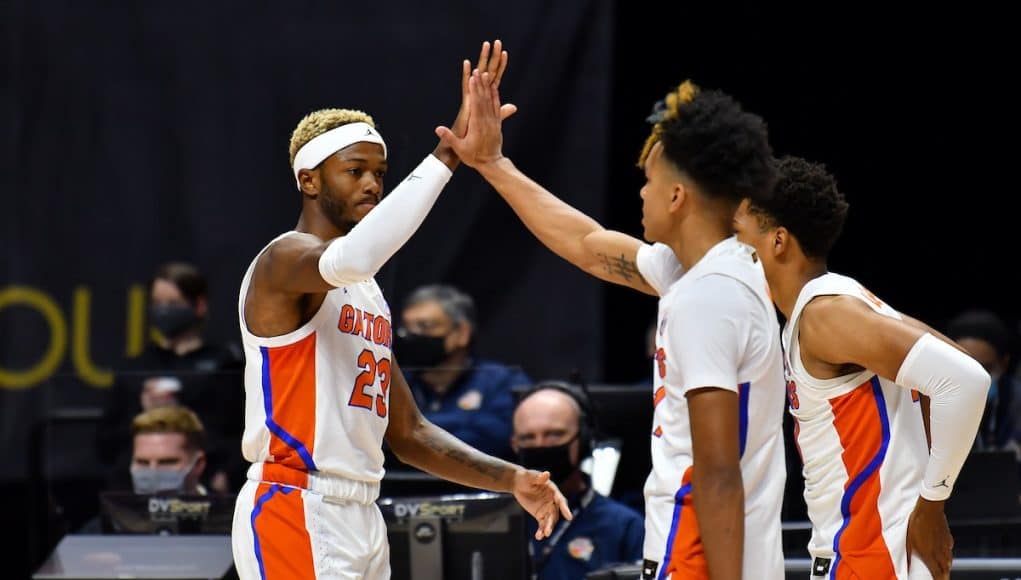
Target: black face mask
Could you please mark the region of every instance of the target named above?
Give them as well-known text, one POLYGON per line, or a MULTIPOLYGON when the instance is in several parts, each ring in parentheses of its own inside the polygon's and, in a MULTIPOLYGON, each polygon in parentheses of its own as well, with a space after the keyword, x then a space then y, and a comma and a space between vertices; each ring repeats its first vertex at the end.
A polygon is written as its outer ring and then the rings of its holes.
POLYGON ((518 449, 518 456, 519 462, 524 468, 550 472, 551 480, 559 486, 576 471, 578 466, 571 462, 569 448, 572 443, 578 439, 578 434, 569 441, 561 445, 541 447, 522 447, 518 449))
POLYGON ((402 368, 413 369, 426 369, 434 367, 443 361, 447 356, 445 341, 447 335, 439 336, 428 336, 409 332, 407 329, 401 328, 395 334, 393 350, 399 361, 402 368))
POLYGON ((191 306, 176 304, 168 304, 150 307, 149 315, 152 325, 156 327, 163 336, 169 339, 174 339, 193 327, 198 322, 198 318, 191 306))

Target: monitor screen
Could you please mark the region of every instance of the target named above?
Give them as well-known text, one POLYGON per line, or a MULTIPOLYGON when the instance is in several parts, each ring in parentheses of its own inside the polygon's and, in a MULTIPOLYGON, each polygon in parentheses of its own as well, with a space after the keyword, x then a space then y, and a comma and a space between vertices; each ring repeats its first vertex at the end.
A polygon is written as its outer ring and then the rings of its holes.
POLYGON ((526 514, 511 495, 483 493, 424 497, 383 498, 378 503, 387 525, 393 580, 425 580, 439 578, 446 580, 479 580, 493 578, 523 580, 529 577, 528 541, 526 529, 526 514))
POLYGON ((103 534, 151 534, 174 535, 207 534, 230 534, 236 494, 190 495, 146 494, 136 494, 129 492, 105 492, 100 495, 100 511, 103 534))

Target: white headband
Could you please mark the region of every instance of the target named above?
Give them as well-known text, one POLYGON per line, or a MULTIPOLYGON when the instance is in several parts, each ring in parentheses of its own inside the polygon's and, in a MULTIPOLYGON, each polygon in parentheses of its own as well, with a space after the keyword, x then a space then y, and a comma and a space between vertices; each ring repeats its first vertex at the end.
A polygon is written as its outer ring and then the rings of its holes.
POLYGON ((301 147, 295 156, 293 170, 297 185, 300 191, 300 183, 298 175, 300 169, 313 169, 334 153, 354 143, 363 142, 375 143, 383 146, 384 158, 387 154, 386 144, 376 130, 366 123, 362 122, 356 122, 339 126, 315 137, 301 147))

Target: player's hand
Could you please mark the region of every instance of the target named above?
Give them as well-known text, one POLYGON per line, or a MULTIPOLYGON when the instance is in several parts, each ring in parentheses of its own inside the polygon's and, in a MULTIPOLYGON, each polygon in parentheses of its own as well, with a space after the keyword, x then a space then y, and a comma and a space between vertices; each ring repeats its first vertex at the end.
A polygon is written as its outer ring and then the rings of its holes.
POLYGON ((550 479, 549 471, 540 472, 526 469, 518 469, 514 477, 513 494, 522 507, 536 519, 538 526, 535 537, 538 541, 551 535, 561 513, 568 520, 573 519, 566 500, 557 487, 550 479))
MULTIPOLYGON (((489 41, 483 42, 476 66, 472 69, 467 59, 462 62, 462 77, 461 82, 462 98, 461 105, 456 118, 451 126, 451 130, 459 137, 463 137, 466 133, 470 110, 469 101, 469 81, 473 70, 490 74, 489 80, 494 88, 498 88, 505 72, 509 58, 508 52, 502 49, 502 40, 496 39, 491 47, 489 41)), ((501 107, 501 119, 506 119, 515 113, 517 109, 513 104, 506 104, 501 107)))
POLYGON ((484 73, 474 70, 469 81, 469 95, 470 107, 468 129, 463 137, 456 135, 452 129, 445 127, 437 127, 436 132, 444 146, 449 147, 466 164, 477 169, 483 165, 497 161, 503 157, 502 153, 501 110, 498 91, 493 85, 488 72, 484 73))
POLYGON ((943 508, 944 501, 930 501, 920 497, 909 519, 907 531, 907 546, 908 566, 910 570, 912 553, 916 554, 925 564, 935 580, 949 579, 949 573, 952 561, 953 540, 943 508))

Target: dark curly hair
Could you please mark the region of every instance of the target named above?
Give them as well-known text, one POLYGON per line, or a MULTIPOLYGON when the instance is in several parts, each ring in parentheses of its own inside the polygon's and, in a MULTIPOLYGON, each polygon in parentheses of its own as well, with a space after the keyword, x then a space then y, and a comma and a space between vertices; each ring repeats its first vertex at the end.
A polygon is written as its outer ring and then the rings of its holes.
POLYGON ((743 110, 740 104, 730 96, 718 91, 702 91, 688 80, 655 105, 653 114, 647 119, 655 124, 639 158, 639 167, 643 166, 653 145, 662 141, 665 158, 693 179, 705 194, 737 203, 746 197, 756 199, 768 195, 775 182, 776 177, 766 124, 761 117, 743 110))
POLYGON ((779 175, 771 197, 751 200, 750 211, 760 217, 760 224, 766 227, 784 227, 796 238, 806 257, 825 260, 842 231, 849 207, 842 193, 838 191, 836 181, 823 164, 813 163, 799 157, 785 156, 775 162, 779 175))

